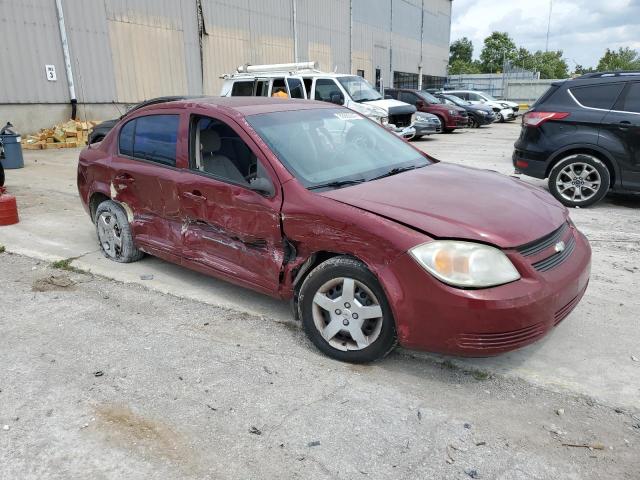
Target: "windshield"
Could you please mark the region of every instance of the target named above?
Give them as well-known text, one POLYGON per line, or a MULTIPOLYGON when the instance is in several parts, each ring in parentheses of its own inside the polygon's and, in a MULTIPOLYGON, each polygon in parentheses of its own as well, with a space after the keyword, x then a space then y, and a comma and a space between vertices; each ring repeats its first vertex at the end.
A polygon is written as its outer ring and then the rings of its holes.
POLYGON ((379 100, 383 98, 378 91, 375 90, 366 80, 359 76, 345 76, 343 77, 337 77, 337 79, 354 101, 359 102, 379 100))
POLYGON ((429 103, 434 104, 438 104, 443 102, 438 98, 428 92, 424 91, 418 91, 420 92, 415 92, 422 98, 429 103))
POLYGON ((468 102, 454 95, 445 95, 445 98, 450 101, 456 105, 464 107, 470 105, 470 102, 468 102))
MULTIPOLYGON (((260 114, 246 117, 248 122, 276 155, 286 168, 307 188, 314 188, 329 183, 351 181, 368 181, 385 174, 394 168, 420 167, 430 164, 430 160, 397 136, 358 114, 346 109, 323 108, 260 114)), ((330 185, 325 188, 336 188, 340 185, 330 185)))

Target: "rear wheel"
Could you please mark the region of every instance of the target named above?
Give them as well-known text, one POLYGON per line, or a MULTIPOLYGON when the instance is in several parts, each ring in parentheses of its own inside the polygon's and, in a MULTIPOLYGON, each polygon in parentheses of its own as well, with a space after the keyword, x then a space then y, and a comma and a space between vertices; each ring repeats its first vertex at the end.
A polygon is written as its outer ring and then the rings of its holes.
POLYGON ((306 334, 319 350, 337 360, 355 363, 367 363, 384 357, 395 347, 397 338, 393 316, 384 292, 376 278, 363 263, 350 257, 341 256, 329 259, 318 266, 307 276, 301 288, 298 301, 300 315, 306 334))
POLYGON ((144 253, 135 246, 130 226, 125 212, 121 206, 112 200, 105 200, 97 207, 95 215, 95 221, 98 239, 101 249, 106 257, 114 261, 122 263, 128 263, 136 261, 143 257, 144 253))
POLYGON ((584 154, 575 154, 560 160, 551 170, 548 182, 550 192, 563 204, 570 207, 584 207, 595 204, 607 194, 610 186, 610 172, 604 163, 592 155, 584 154))

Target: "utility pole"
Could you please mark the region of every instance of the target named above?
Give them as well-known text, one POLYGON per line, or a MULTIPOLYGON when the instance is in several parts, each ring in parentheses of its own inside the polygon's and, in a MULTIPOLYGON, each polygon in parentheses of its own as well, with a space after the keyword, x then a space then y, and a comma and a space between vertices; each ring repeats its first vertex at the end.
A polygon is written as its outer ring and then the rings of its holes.
POLYGON ((549 44, 550 26, 551 21, 552 13, 553 0, 550 0, 549 7, 548 25, 546 37, 546 43, 545 52, 548 52, 549 48, 549 44))

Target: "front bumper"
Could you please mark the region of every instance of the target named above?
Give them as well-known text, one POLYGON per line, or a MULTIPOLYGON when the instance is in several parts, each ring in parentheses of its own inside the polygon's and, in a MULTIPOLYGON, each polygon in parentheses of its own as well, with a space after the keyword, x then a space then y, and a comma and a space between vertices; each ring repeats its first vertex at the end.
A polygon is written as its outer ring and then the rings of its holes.
POLYGON ((386 128, 395 134, 400 137, 408 140, 412 138, 416 135, 416 130, 414 126, 411 126, 400 128, 390 124, 386 128))
POLYGON ((573 227, 568 227, 566 240, 571 234, 576 240, 571 254, 561 263, 548 271, 540 272, 533 267, 531 259, 514 250, 504 250, 521 274, 521 280, 493 288, 470 290, 459 289, 443 284, 430 275, 408 254, 404 254, 386 268, 379 276, 393 307, 400 344, 404 347, 454 355, 483 357, 495 355, 522 347, 540 339, 569 314, 582 298, 589 281, 591 250, 585 237, 573 227))
POLYGON ((441 129, 440 123, 422 122, 417 121, 413 124, 416 131, 416 136, 431 135, 431 134, 440 133, 441 129))

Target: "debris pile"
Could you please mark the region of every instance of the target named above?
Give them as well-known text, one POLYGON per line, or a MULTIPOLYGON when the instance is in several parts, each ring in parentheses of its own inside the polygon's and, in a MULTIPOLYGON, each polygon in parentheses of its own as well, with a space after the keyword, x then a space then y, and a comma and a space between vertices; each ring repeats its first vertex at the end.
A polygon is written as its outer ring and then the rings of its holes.
POLYGON ((70 120, 61 124, 57 124, 51 128, 47 128, 40 130, 38 134, 28 136, 22 140, 22 148, 29 150, 49 149, 58 148, 72 148, 87 145, 88 136, 91 130, 100 122, 96 121, 82 121, 70 120))

